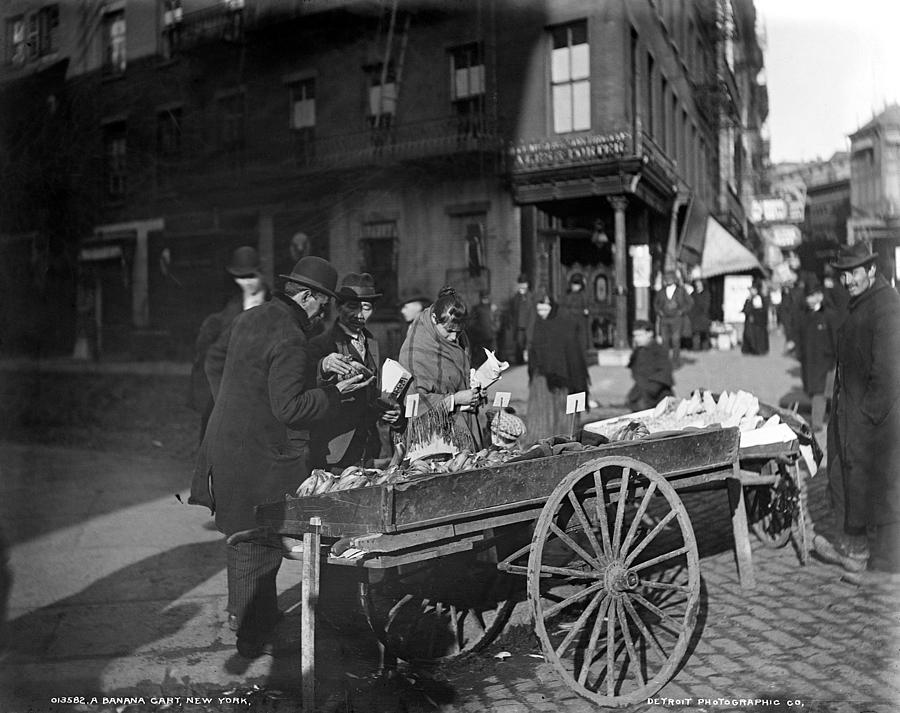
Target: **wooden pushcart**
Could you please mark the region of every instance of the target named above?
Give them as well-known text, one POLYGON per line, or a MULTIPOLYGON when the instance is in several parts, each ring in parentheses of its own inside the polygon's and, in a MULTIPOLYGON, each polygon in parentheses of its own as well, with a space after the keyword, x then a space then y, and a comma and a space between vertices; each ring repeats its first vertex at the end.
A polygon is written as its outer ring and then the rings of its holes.
MULTIPOLYGON (((619 706, 646 700, 669 680, 681 662, 694 631, 700 593, 700 562, 693 526, 677 491, 686 488, 727 488, 739 580, 745 588, 754 584, 744 486, 770 486, 783 476, 778 471, 797 459, 797 442, 746 454, 757 467, 743 467, 739 430, 728 428, 681 432, 463 472, 434 475, 408 482, 355 489, 258 506, 257 523, 281 534, 302 539, 303 701, 311 710, 314 694, 315 609, 321 564, 358 568, 361 598, 367 617, 387 652, 408 660, 438 660, 481 648, 502 630, 511 612, 517 583, 524 581, 535 630, 546 658, 574 692, 604 706, 619 706), (348 546, 362 553, 354 558, 334 555, 348 546)), ((782 533, 766 533, 775 545, 782 533)))

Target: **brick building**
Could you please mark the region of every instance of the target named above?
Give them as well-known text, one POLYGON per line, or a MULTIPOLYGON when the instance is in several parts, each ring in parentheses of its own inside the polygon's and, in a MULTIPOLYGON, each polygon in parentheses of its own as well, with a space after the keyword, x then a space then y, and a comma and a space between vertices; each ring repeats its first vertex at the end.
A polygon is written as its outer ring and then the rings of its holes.
MULTIPOLYGON (((599 343, 626 342, 630 318, 649 315, 651 277, 677 253, 689 205, 704 205, 741 237, 748 170, 757 159, 765 89, 756 79, 761 63, 751 0, 631 0, 499 1, 399 0, 393 3, 325 0, 175 0, 53 4, 13 0, 5 5, 2 92, 25 96, 36 114, 28 124, 7 112, 2 126, 9 166, 53 165, 67 199, 35 221, 32 209, 0 225, 0 249, 20 262, 44 244, 62 243, 58 283, 67 284, 68 308, 95 329, 106 352, 186 354, 200 319, 223 304, 229 285, 223 269, 234 246, 250 243, 259 249, 270 281, 305 253, 327 256, 343 271, 369 270, 387 295, 374 326, 392 344, 400 338, 394 301, 405 292, 433 293, 450 281, 472 299, 485 287, 501 303, 523 270, 538 288, 559 297, 574 271, 586 276, 599 343), (65 117, 65 150, 9 138, 60 120, 65 117), (44 147, 36 159, 24 146, 44 147)), ((23 208, 38 200, 39 187, 30 182, 20 193, 23 208)), ((8 170, 4 184, 21 187, 17 172, 8 170)))

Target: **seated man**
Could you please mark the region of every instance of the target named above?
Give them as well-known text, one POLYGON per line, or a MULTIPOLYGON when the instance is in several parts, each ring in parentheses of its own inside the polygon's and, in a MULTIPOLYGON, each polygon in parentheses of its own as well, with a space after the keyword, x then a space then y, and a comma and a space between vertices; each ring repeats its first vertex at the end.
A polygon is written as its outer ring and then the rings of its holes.
POLYGON ((654 407, 663 398, 673 394, 672 387, 674 383, 672 368, 667 349, 656 341, 652 325, 647 320, 637 320, 634 325, 632 333, 634 346, 628 365, 635 383, 627 394, 627 405, 633 412, 654 407))

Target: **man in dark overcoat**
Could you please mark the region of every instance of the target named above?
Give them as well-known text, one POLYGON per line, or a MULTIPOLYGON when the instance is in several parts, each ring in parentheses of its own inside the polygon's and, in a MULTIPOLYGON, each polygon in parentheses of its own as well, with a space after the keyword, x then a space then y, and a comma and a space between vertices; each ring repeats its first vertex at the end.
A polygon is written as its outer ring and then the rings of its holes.
POLYGON ((663 397, 673 394, 674 379, 667 349, 656 341, 651 323, 645 320, 637 320, 633 326, 632 335, 634 347, 628 363, 634 382, 626 397, 626 403, 633 412, 655 407, 663 397))
POLYGON ((297 262, 290 275, 281 275, 285 287, 271 301, 239 314, 232 322, 224 367, 205 437, 201 444, 192 483, 190 503, 208 506, 214 512, 216 525, 227 537, 229 605, 237 624, 237 646, 239 654, 251 659, 263 654, 278 618, 276 578, 282 557, 280 540, 256 531, 255 505, 282 499, 285 493, 293 493, 309 473, 309 429, 339 407, 341 394, 369 384, 341 360, 333 360, 335 369, 344 379, 331 386, 315 386, 315 361, 310 359, 307 336, 333 295, 338 276, 329 262, 317 257, 306 257, 297 262))
POLYGON ((378 341, 365 325, 374 312, 375 302, 383 295, 376 291, 373 277, 368 273, 349 273, 343 279, 337 294, 337 317, 331 328, 311 340, 312 353, 319 362, 319 382, 327 383, 340 378, 327 368, 334 355, 342 355, 353 365, 361 365, 376 378, 364 389, 342 395, 340 407, 327 418, 318 423, 312 433, 313 465, 336 473, 351 465, 368 465, 381 451, 381 438, 377 426, 379 418, 386 423, 397 423, 400 418, 400 404, 390 407, 379 408, 381 359, 378 341))
POLYGON ((536 317, 536 300, 530 289, 529 278, 524 274, 520 274, 517 279, 516 291, 507 302, 504 311, 504 358, 514 364, 523 364, 527 357, 527 351, 536 317))
POLYGON ((805 283, 806 308, 798 318, 796 348, 801 367, 801 377, 804 390, 811 400, 811 416, 810 420, 814 433, 823 428, 826 409, 826 386, 829 382, 829 372, 834 371, 837 336, 839 321, 836 311, 826 302, 823 287, 814 276, 810 276, 805 283))
POLYGON ((900 357, 900 295, 876 272, 875 255, 864 242, 842 250, 834 264, 850 296, 848 315, 838 332, 837 367, 833 397, 833 414, 828 427, 828 463, 829 489, 838 526, 844 531, 832 542, 819 535, 814 538, 814 549, 826 560, 839 563, 848 571, 875 570, 900 572, 900 357))
POLYGON ((667 271, 664 276, 664 287, 654 296, 654 308, 659 326, 658 332, 669 355, 673 367, 678 368, 680 364, 680 354, 681 340, 685 322, 689 319, 690 311, 693 305, 693 300, 682 285, 678 283, 677 274, 673 271, 667 271))

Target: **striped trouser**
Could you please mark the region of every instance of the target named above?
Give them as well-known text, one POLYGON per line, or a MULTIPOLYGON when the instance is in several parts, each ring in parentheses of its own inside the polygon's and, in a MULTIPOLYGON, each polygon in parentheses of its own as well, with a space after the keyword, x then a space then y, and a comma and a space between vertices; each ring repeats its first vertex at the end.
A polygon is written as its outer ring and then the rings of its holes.
POLYGON ((281 543, 265 540, 239 542, 234 545, 226 545, 227 555, 228 611, 236 616, 239 623, 237 638, 251 640, 265 639, 278 620, 276 578, 282 559, 281 543))

